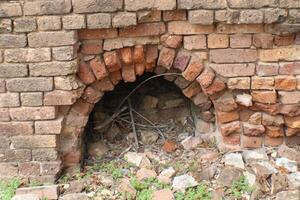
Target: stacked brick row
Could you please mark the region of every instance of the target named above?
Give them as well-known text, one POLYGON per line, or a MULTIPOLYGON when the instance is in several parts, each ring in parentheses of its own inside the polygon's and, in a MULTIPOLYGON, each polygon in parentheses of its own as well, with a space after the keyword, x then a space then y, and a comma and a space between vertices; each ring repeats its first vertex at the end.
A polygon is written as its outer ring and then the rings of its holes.
POLYGON ((73 166, 81 160, 83 131, 94 103, 100 100, 104 92, 111 90, 121 79, 127 82, 132 82, 145 71, 181 73, 182 77, 168 75, 166 79, 175 83, 201 110, 201 118, 208 123, 213 122, 212 107, 216 112, 216 118, 222 139, 217 143, 227 147, 259 147, 263 145, 271 145, 299 143, 300 120, 299 115, 300 35, 293 32, 299 32, 300 12, 300 4, 298 0, 272 0, 262 1, 212 0, 109 0, 48 0, 24 1, 0 1, 0 179, 7 179, 14 176, 18 176, 30 181, 36 180, 43 182, 53 181, 61 168, 62 160, 64 166, 73 166))

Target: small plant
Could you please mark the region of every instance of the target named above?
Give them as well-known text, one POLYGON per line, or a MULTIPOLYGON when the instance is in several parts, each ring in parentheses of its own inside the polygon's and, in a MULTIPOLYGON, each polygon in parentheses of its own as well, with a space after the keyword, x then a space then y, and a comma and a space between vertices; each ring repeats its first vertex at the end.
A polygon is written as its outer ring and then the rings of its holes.
POLYGON ((181 192, 177 192, 175 195, 175 199, 178 200, 210 200, 212 199, 212 195, 211 192, 209 192, 206 186, 207 185, 201 184, 196 187, 191 188, 187 189, 187 191, 185 193, 181 192))
POLYGON ((97 171, 102 171, 108 174, 112 175, 112 177, 116 180, 122 178, 123 178, 122 168, 118 167, 121 166, 115 161, 111 161, 107 163, 97 164, 93 166, 93 169, 97 171))
POLYGON ((250 186, 245 176, 241 176, 239 180, 234 182, 233 184, 228 190, 229 195, 235 199, 239 199, 241 198, 243 194, 247 193, 251 193, 254 189, 254 188, 250 186))
POLYGON ((152 199, 153 191, 156 190, 164 189, 172 187, 170 185, 162 183, 158 180, 154 178, 149 178, 142 181, 138 181, 136 177, 132 177, 130 181, 130 183, 137 191, 137 200, 150 200, 152 199))
POLYGON ((3 200, 11 200, 12 198, 15 194, 16 190, 20 185, 21 184, 19 179, 15 178, 10 181, 6 183, 7 182, 2 182, 1 180, 0 185, 0 199, 3 200))

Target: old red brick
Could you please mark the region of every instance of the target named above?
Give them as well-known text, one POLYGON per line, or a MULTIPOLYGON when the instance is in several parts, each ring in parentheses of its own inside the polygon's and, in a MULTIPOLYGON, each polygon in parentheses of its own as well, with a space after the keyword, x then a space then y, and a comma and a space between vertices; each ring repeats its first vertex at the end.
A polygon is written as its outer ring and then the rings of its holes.
POLYGON ((186 10, 172 10, 168 11, 164 11, 163 13, 163 17, 164 21, 180 21, 185 20, 187 19, 187 15, 186 10))
POLYGON ((40 121, 36 121, 35 124, 35 134, 60 134, 61 132, 63 120, 63 117, 61 117, 59 118, 54 120, 40 121))
POLYGON ((141 63, 143 62, 145 58, 144 47, 140 45, 138 45, 134 47, 133 52, 133 59, 134 63, 141 63))
POLYGON ((157 57, 158 59, 158 50, 157 46, 152 45, 148 45, 146 48, 146 62, 149 63, 156 63, 157 57))
POLYGON ((293 76, 276 76, 275 79, 275 89, 278 90, 287 90, 287 91, 291 90, 295 90, 297 87, 297 79, 293 76))
POLYGON ((226 34, 209 34, 207 39, 208 47, 209 48, 227 48, 229 44, 229 36, 226 34))
POLYGON ((217 111, 216 113, 218 122, 221 123, 225 123, 233 121, 240 119, 239 118, 238 112, 236 111, 227 112, 217 111))
POLYGON ((132 52, 131 48, 122 48, 121 50, 120 48, 120 53, 122 62, 127 65, 129 65, 133 63, 133 59, 132 52))
POLYGON ((80 62, 79 67, 78 73, 77 74, 80 79, 84 84, 88 85, 92 83, 96 80, 95 77, 88 64, 84 62, 80 62))
POLYGON ((230 145, 240 145, 240 139, 241 141, 240 137, 241 138, 240 134, 231 134, 227 136, 223 136, 223 138, 222 138, 224 143, 230 145))
POLYGON ((182 74, 185 79, 191 81, 195 80, 200 74, 202 71, 204 67, 204 66, 201 60, 196 56, 192 56, 191 60, 189 64, 185 70, 182 74))
POLYGON ((243 127, 244 135, 251 136, 261 136, 265 131, 265 127, 262 125, 256 125, 247 123, 243 123, 243 127))
POLYGON ((280 63, 279 74, 286 75, 293 75, 300 74, 300 62, 293 62, 291 63, 280 63))
POLYGON ((300 104, 294 104, 286 105, 284 104, 280 106, 280 112, 281 114, 291 116, 291 117, 300 115, 300 104))
POLYGON ((255 102, 252 108, 252 109, 259 110, 266 112, 270 114, 275 115, 279 113, 279 108, 280 110, 279 104, 275 104, 263 103, 255 102))
POLYGON ((267 146, 278 146, 282 144, 283 144, 283 137, 273 138, 275 137, 270 137, 266 135, 264 139, 264 145, 267 146))
POLYGON ((90 65, 93 72, 97 79, 100 80, 107 76, 108 74, 108 73, 102 58, 99 56, 97 56, 97 57, 90 61, 90 65))
POLYGON ((93 41, 85 42, 83 43, 81 47, 81 53, 86 54, 90 54, 94 55, 99 54, 103 52, 102 45, 103 41, 101 40, 97 41, 91 40, 93 41))
POLYGON ((62 166, 62 162, 60 161, 53 161, 51 162, 45 162, 41 163, 41 175, 57 175, 61 170, 62 166))
POLYGON ((83 100, 87 101, 87 102, 92 104, 96 103, 102 98, 103 94, 102 92, 98 90, 93 88, 93 87, 90 86, 86 88, 82 97, 83 100))
POLYGON ((232 134, 241 133, 242 131, 241 126, 239 121, 234 121, 232 122, 220 125, 220 129, 221 133, 223 136, 227 136, 232 134))
POLYGON ((253 39, 253 44, 255 47, 262 48, 272 48, 273 46, 273 40, 274 38, 272 34, 260 33, 262 34, 254 34, 253 39))
POLYGON ((136 80, 135 67, 132 63, 132 65, 124 65, 122 69, 122 75, 124 82, 135 82, 136 80))
POLYGON ((205 88, 202 87, 203 92, 207 94, 208 95, 213 95, 218 93, 224 90, 226 87, 225 83, 218 78, 215 78, 211 85, 205 88))
POLYGON ((33 133, 33 122, 0 122, 0 130, 1 136, 5 136, 22 135, 32 135, 33 133))
POLYGON ((233 94, 229 91, 228 91, 226 92, 225 92, 219 97, 213 101, 216 110, 217 110, 225 112, 229 112, 234 110, 238 108, 238 106, 236 102, 235 101, 233 94))
POLYGON ((298 128, 299 130, 300 126, 300 116, 293 117, 285 116, 284 117, 286 126, 290 127, 291 128, 297 129, 298 128))
POLYGON ((46 92, 44 95, 44 105, 71 105, 76 102, 77 99, 81 96, 82 92, 81 88, 77 90, 70 91, 56 90, 50 92, 46 92))
POLYGON ((277 97, 276 92, 274 91, 252 91, 252 93, 251 93, 253 101, 259 102, 261 103, 265 103, 269 104, 276 103, 277 97))
POLYGON ((197 80, 201 86, 201 87, 205 88, 209 87, 212 84, 215 77, 215 73, 211 70, 207 69, 205 69, 203 73, 197 78, 197 80))
POLYGON ((80 113, 85 116, 88 116, 90 114, 94 107, 94 104, 89 103, 84 100, 81 97, 80 100, 79 98, 75 104, 74 104, 72 108, 79 113, 80 113))
POLYGON ((300 134, 300 128, 292 128, 288 127, 285 132, 286 136, 291 137, 291 136, 295 136, 299 134, 300 134))
POLYGON ((179 35, 171 35, 167 34, 162 36, 161 37, 161 43, 166 47, 173 48, 177 48, 181 46, 183 39, 183 37, 179 35))
POLYGON ((111 81, 109 77, 107 77, 105 78, 100 81, 95 82, 92 86, 98 90, 103 91, 101 92, 112 91, 114 89, 114 85, 111 81))
POLYGON ((111 38, 117 37, 118 35, 117 29, 81 29, 78 31, 78 35, 80 39, 85 39, 90 40, 94 39, 95 40, 111 38))
POLYGON ((231 35, 230 38, 230 47, 233 48, 249 48, 251 46, 252 42, 252 36, 248 34, 234 34, 236 35, 231 35))
POLYGON ((270 76, 277 75, 278 73, 279 66, 278 63, 258 63, 256 66, 256 72, 258 76, 270 76))
POLYGON ((53 106, 46 106, 42 107, 24 107, 14 108, 10 108, 10 115, 13 120, 25 121, 32 120, 40 120, 55 119, 57 114, 57 111, 55 107, 53 106))
POLYGON ((274 39, 274 41, 275 45, 280 46, 284 46, 293 45, 295 42, 295 36, 294 34, 290 34, 288 35, 276 35, 274 39))
POLYGON ((139 24, 135 26, 128 27, 122 28, 119 31, 119 36, 124 37, 129 37, 148 36, 152 36, 159 35, 163 34, 166 30, 164 23, 160 22, 156 23, 153 23, 139 24))
POLYGON ((266 126, 266 134, 270 137, 276 138, 284 136, 284 132, 282 127, 272 126, 266 126))
POLYGON ((19 166, 19 172, 21 176, 27 176, 40 175, 40 164, 37 162, 23 162, 25 163, 20 163, 19 166))
POLYGON ((286 137, 285 140, 285 144, 288 145, 294 146, 295 145, 299 145, 300 143, 300 136, 294 136, 290 137, 286 137))
POLYGON ((162 147, 165 152, 170 153, 174 152, 177 148, 177 146, 176 142, 175 142, 171 140, 166 140, 163 146, 164 147, 162 147))
POLYGON ((183 50, 181 52, 180 50, 177 54, 173 64, 173 68, 180 70, 182 72, 184 71, 188 64, 190 59, 190 53, 183 50))
POLYGON ((110 52, 105 52, 103 56, 104 56, 104 61, 106 65, 109 72, 119 71, 117 70, 121 69, 121 64, 116 51, 112 51, 110 52))
POLYGON ((274 89, 274 78, 272 77, 264 77, 254 76, 250 79, 252 79, 251 84, 251 89, 274 89))
POLYGON ((117 85, 118 84, 121 79, 122 81, 122 77, 120 69, 119 71, 116 71, 109 74, 109 77, 113 85, 117 85))
POLYGON ((190 98, 196 95, 202 91, 202 90, 198 82, 196 81, 193 82, 186 88, 182 90, 183 94, 187 97, 190 98))
POLYGON ((252 49, 216 49, 210 51, 210 58, 212 62, 219 63, 235 63, 252 62, 256 62, 258 58, 257 51, 252 49))
POLYGON ((142 63, 138 63, 136 64, 135 65, 135 69, 136 75, 140 76, 144 74, 145 70, 145 65, 142 63))
POLYGON ((245 148, 258 148, 262 147, 263 138, 261 137, 254 137, 242 136, 242 147, 245 148))
POLYGON ((209 101, 207 96, 203 93, 199 93, 195 95, 192 99, 193 103, 198 106, 199 106, 203 105, 209 101))
POLYGON ((166 68, 169 69, 171 68, 174 60, 175 56, 176 53, 174 49, 170 49, 170 48, 163 47, 160 51, 158 62, 158 66, 161 66, 166 68))

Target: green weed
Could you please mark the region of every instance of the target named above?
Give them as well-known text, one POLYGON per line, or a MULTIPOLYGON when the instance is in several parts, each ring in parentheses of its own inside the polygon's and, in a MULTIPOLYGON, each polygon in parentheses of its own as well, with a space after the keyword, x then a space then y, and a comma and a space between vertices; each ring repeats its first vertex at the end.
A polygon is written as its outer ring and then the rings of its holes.
POLYGON ((227 191, 229 195, 230 196, 236 199, 240 199, 244 193, 249 193, 253 192, 254 188, 250 186, 245 176, 241 176, 239 180, 234 182, 232 186, 227 191))
POLYGON ((5 182, 1 181, 0 184, 0 199, 3 200, 11 200, 12 198, 15 194, 16 190, 20 185, 21 184, 19 179, 15 178, 8 182, 5 182))
POLYGON ((172 187, 170 185, 162 183, 158 180, 154 178, 149 178, 142 181, 138 181, 136 177, 132 177, 130 181, 130 184, 136 189, 137 193, 137 200, 150 200, 152 199, 153 191, 156 190, 164 189, 172 187))
POLYGON ((209 192, 207 188, 204 184, 200 184, 199 186, 191 188, 188 188, 186 192, 185 193, 181 192, 179 192, 175 193, 175 199, 178 200, 210 200, 212 199, 212 195, 211 192, 209 192))

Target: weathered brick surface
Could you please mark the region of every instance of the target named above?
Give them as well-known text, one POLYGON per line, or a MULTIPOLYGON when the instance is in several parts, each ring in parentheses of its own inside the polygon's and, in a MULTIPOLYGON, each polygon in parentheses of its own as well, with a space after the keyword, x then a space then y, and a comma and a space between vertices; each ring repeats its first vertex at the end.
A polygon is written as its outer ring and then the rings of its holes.
POLYGON ((15 20, 14 21, 14 30, 17 32, 30 32, 35 31, 37 27, 35 18, 31 18, 27 17, 25 18, 19 18, 15 20))
POLYGON ((43 93, 41 92, 30 92, 26 93, 21 93, 21 105, 24 106, 32 107, 37 106, 42 106, 43 104, 43 93))
POLYGON ((148 36, 159 35, 164 33, 166 29, 165 25, 162 23, 150 23, 148 24, 140 24, 136 26, 124 28, 120 29, 119 35, 122 37, 131 37, 144 36, 148 36))
POLYGON ((37 49, 31 48, 25 48, 23 49, 9 49, 5 51, 5 60, 8 62, 18 63, 35 62, 41 62, 50 61, 51 59, 51 52, 49 48, 35 48, 37 49))
POLYGON ((210 66, 214 71, 215 69, 216 73, 222 76, 226 77, 230 77, 249 76, 253 76, 255 73, 255 64, 251 64, 252 63, 248 64, 210 64, 210 66))
POLYGON ((207 39, 208 47, 209 48, 227 48, 229 44, 229 36, 225 34, 209 34, 207 39))
POLYGON ((133 82, 146 72, 163 73, 181 73, 182 76, 164 76, 182 90, 184 95, 191 99, 201 112, 198 117, 207 122, 216 121, 222 136, 221 144, 238 147, 256 148, 266 145, 292 144, 299 142, 300 88, 300 34, 297 26, 300 22, 299 2, 294 0, 267 0, 263 1, 229 0, 88 0, 31 0, 29 1, 1 1, 0 7, 0 131, 2 135, 0 139, 0 177, 23 176, 31 181, 54 181, 62 166, 73 166, 81 160, 81 137, 94 104, 100 100, 106 91, 112 91, 120 81, 133 82), (18 161, 18 165, 4 163, 18 161), (7 174, 1 174, 4 168, 7 174), (61 158, 58 152, 63 152, 61 158), (57 144, 59 138, 61 146, 57 144))
POLYGON ((197 35, 195 36, 185 36, 184 39, 184 48, 189 50, 193 50, 206 49, 206 36, 204 35, 197 35))
POLYGON ((111 16, 108 14, 102 13, 98 13, 100 14, 93 14, 87 15, 87 26, 89 29, 104 28, 110 28, 111 26, 111 16))
POLYGON ((113 18, 112 21, 112 26, 115 27, 119 28, 120 27, 132 26, 137 24, 137 18, 135 13, 119 12, 121 13, 117 13, 113 18))
POLYGON ((1 64, 0 65, 0 77, 2 78, 6 77, 4 78, 22 77, 26 76, 28 75, 28 71, 27 66, 26 64, 15 64, 3 63, 1 64))
POLYGON ((8 90, 8 91, 15 92, 26 92, 45 91, 49 91, 53 89, 53 78, 14 78, 6 81, 6 86, 8 90))
POLYGON ((119 10, 121 7, 122 9, 123 1, 121 0, 88 0, 84 1, 78 0, 73 0, 73 8, 75 13, 86 13, 103 12, 107 12, 119 10), (89 6, 92 5, 94 6, 89 6))
POLYGON ((43 106, 45 107, 27 107, 11 108, 9 112, 10 112, 10 115, 13 120, 23 121, 32 120, 41 120, 54 119, 56 116, 57 112, 55 108, 56 107, 47 106, 43 106))
POLYGON ((72 46, 68 46, 58 47, 52 48, 52 56, 54 60, 61 61, 68 61, 72 60, 77 57, 77 51, 78 49, 76 45, 72 46))
POLYGON ((86 20, 84 15, 69 15, 71 16, 66 16, 62 17, 63 28, 67 30, 79 29, 83 29, 86 28, 86 20))
POLYGON ((13 2, 1 2, 0 15, 1 19, 3 17, 12 17, 21 16, 22 14, 22 8, 20 3, 16 2, 15 3, 13 2))
POLYGON ((208 25, 212 24, 214 20, 214 15, 213 11, 207 10, 191 10, 193 11, 189 11, 188 16, 189 21, 193 24, 197 24, 208 25))
MULTIPOLYGON (((73 45, 77 40, 77 35, 75 31, 63 31, 59 32, 37 32, 29 33, 28 36, 28 43, 30 47, 49 47, 56 46, 73 45)), ((1 47, 1 43, 0 45, 1 47)))
POLYGON ((245 62, 245 63, 249 62, 253 62, 257 61, 257 54, 256 50, 244 49, 225 49, 223 50, 211 50, 210 53, 210 58, 212 62, 219 63, 241 63, 245 62))
POLYGON ((170 34, 183 34, 187 35, 200 34, 206 34, 211 33, 214 31, 214 27, 209 25, 202 25, 192 24, 188 22, 184 21, 173 21, 168 23, 168 30, 170 34))
POLYGON ((71 1, 69 0, 55 0, 51 1, 44 0, 40 1, 36 1, 30 2, 32 1, 26 2, 25 3, 23 8, 25 16, 26 15, 45 15, 62 14, 69 13, 71 10, 71 1))
POLYGON ((51 62, 41 63, 29 64, 29 72, 31 76, 59 76, 72 74, 76 72, 77 72, 78 67, 78 63, 77 60, 73 60, 75 61, 63 62, 54 62, 56 61, 51 62))
POLYGON ((35 134, 60 134, 62 127, 63 119, 61 116, 59 119, 44 121, 36 121, 35 124, 35 134))
POLYGON ((16 48, 25 47, 27 44, 26 36, 22 34, 15 35, 11 34, 1 34, 0 37, 0 48, 16 48))
POLYGON ((57 136, 55 135, 34 135, 30 136, 14 136, 11 138, 12 144, 15 148, 19 149, 20 148, 27 148, 31 149, 36 148, 53 148, 57 146, 57 136))
POLYGON ((147 0, 144 2, 142 2, 138 0, 125 0, 125 9, 130 11, 134 11, 146 9, 168 10, 172 10, 176 8, 176 0, 167 0, 163 1, 155 0, 147 0))
POLYGON ((32 135, 33 133, 33 123, 31 122, 1 122, 0 125, 1 129, 0 130, 2 136, 6 136, 23 135, 32 135))
POLYGON ((37 25, 39 30, 46 31, 58 30, 61 29, 61 21, 60 16, 42 16, 37 18, 37 25))
POLYGON ((81 90, 67 91, 57 90, 53 90, 55 91, 47 92, 44 95, 44 102, 43 100, 44 105, 71 105, 75 103, 77 99, 81 96, 81 90))

